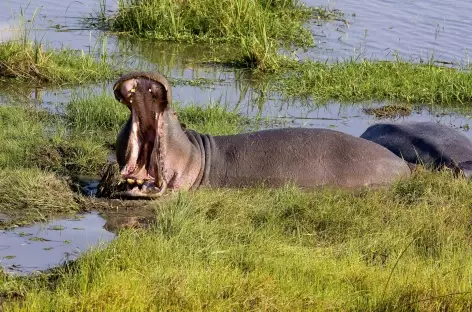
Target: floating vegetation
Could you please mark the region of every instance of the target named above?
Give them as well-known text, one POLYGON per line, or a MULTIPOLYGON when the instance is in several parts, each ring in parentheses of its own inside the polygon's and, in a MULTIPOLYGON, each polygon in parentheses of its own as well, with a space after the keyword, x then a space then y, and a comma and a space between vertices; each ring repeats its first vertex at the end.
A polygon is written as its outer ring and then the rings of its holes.
POLYGON ((392 118, 405 117, 411 115, 412 111, 412 108, 398 105, 385 105, 385 106, 374 108, 364 108, 363 111, 368 115, 372 115, 379 119, 389 118, 394 119, 392 118))

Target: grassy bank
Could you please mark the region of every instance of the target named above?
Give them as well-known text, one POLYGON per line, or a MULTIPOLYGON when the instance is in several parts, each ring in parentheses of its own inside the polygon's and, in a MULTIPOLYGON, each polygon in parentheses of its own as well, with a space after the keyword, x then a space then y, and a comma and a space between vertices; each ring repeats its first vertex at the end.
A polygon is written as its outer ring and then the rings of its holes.
POLYGON ((105 57, 100 60, 96 59, 92 56, 83 52, 69 49, 54 50, 50 48, 46 48, 40 44, 21 39, 17 41, 11 41, 0 43, 0 81, 18 81, 39 84, 47 83, 56 84, 74 83, 75 84, 96 81, 102 79, 108 79, 117 75, 117 71, 112 66, 105 57))
POLYGON ((263 189, 231 190, 202 190, 188 194, 172 194, 162 201, 146 203, 155 207, 158 221, 150 230, 127 230, 105 250, 90 253, 71 266, 63 268, 48 276, 26 280, 4 277, 0 297, 5 299, 4 311, 71 311, 97 309, 102 311, 197 310, 219 311, 224 310, 291 310, 396 311, 465 311, 471 309, 470 276, 472 272, 470 233, 472 187, 466 180, 453 178, 448 172, 433 174, 423 172, 388 189, 362 192, 324 191, 303 192, 291 187, 274 190, 263 189))
POLYGON ((8 168, 0 170, 0 213, 8 217, 5 221, 0 221, 0 228, 9 227, 13 225, 17 225, 28 224, 34 221, 45 221, 54 216, 63 213, 69 213, 80 210, 80 209, 66 180, 58 177, 53 173, 35 168, 21 169, 12 169, 8 168))
POLYGON ((467 70, 436 66, 431 64, 416 64, 400 60, 396 61, 367 61, 347 61, 330 64, 308 61, 300 62, 286 61, 279 71, 269 78, 273 82, 269 84, 271 91, 276 91, 286 96, 309 96, 320 102, 331 100, 336 100, 347 102, 353 102, 367 100, 390 100, 413 104, 427 104, 445 106, 472 105, 472 74, 467 70))

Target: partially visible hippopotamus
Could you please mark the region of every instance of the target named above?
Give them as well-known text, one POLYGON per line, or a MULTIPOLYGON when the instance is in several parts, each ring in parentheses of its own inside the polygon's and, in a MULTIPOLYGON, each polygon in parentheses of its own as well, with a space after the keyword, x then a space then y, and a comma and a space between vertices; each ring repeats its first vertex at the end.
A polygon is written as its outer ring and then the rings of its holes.
POLYGON ((452 169, 457 173, 462 172, 466 177, 470 177, 472 173, 472 141, 462 133, 452 128, 433 122, 405 122, 401 123, 381 123, 370 126, 360 137, 379 144, 385 147, 406 161, 415 164, 422 164, 429 167, 436 168, 446 166, 452 169))
POLYGON ((116 154, 122 177, 127 181, 127 190, 119 195, 127 197, 153 197, 158 196, 168 189, 193 189, 200 186, 223 187, 241 187, 262 184, 269 186, 280 186, 288 182, 304 187, 312 187, 325 185, 352 188, 370 185, 386 185, 400 177, 404 177, 410 175, 410 168, 404 161, 385 148, 372 142, 336 131, 324 129, 280 129, 225 136, 211 136, 182 128, 176 113, 171 107, 171 88, 167 80, 159 74, 136 72, 121 77, 114 86, 115 98, 129 107, 131 115, 117 137, 116 154))

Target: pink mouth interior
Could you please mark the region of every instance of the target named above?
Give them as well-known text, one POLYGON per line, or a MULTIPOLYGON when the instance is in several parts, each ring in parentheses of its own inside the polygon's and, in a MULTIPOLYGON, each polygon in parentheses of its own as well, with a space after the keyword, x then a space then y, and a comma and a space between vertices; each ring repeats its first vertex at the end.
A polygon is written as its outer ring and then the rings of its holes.
POLYGON ((155 175, 158 171, 156 161, 155 152, 153 153, 155 147, 157 120, 151 119, 146 114, 151 113, 144 102, 149 100, 149 95, 141 93, 139 100, 135 100, 134 97, 136 90, 136 86, 124 81, 120 87, 120 91, 117 98, 131 108, 131 127, 129 136, 128 149, 129 156, 125 167, 121 170, 121 176, 126 181, 129 195, 143 195, 143 193, 160 191, 155 182, 162 182, 155 180, 155 175), (133 92, 129 91, 134 88, 133 92))

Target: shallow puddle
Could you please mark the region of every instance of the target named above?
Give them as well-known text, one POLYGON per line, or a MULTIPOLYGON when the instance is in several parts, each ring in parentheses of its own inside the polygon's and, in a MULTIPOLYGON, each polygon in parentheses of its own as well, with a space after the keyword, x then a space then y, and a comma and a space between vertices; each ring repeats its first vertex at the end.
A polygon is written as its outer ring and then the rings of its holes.
POLYGON ((76 259, 82 253, 93 247, 98 247, 114 239, 116 235, 104 229, 106 221, 96 213, 87 213, 64 219, 55 220, 45 224, 38 224, 26 227, 19 227, 12 230, 0 231, 0 265, 7 272, 21 274, 27 274, 36 271, 42 271, 59 265, 67 261, 76 259))

